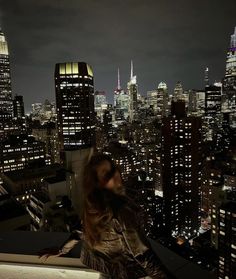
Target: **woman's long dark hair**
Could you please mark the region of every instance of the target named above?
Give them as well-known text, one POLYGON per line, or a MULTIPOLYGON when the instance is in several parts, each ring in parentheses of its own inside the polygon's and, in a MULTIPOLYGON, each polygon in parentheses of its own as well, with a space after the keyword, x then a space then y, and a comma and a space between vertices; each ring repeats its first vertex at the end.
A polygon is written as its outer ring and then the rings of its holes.
POLYGON ((113 213, 106 197, 107 190, 101 187, 101 183, 104 183, 104 185, 112 178, 115 173, 117 169, 112 159, 108 155, 102 154, 97 154, 92 156, 89 162, 85 168, 84 175, 84 182, 83 184, 85 197, 84 202, 83 221, 82 219, 84 233, 87 243, 92 247, 100 241, 101 235, 104 230, 106 226, 111 220, 113 216, 113 213), (106 160, 111 164, 111 169, 105 176, 103 182, 99 181, 97 173, 97 167, 106 160))

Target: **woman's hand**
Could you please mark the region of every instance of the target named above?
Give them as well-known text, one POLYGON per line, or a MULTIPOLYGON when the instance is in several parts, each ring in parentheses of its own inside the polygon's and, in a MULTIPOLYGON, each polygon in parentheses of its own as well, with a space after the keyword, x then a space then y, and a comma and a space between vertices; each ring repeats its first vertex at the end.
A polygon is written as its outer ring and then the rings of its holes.
POLYGON ((45 261, 50 257, 58 257, 62 254, 61 250, 57 247, 49 247, 51 248, 46 248, 38 252, 39 258, 44 260, 45 261))

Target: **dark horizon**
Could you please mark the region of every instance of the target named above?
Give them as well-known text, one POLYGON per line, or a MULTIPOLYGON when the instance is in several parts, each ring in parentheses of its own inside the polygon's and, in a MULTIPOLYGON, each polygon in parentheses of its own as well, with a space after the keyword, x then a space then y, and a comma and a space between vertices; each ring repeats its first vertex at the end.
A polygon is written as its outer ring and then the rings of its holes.
POLYGON ((144 95, 149 90, 156 89, 159 82, 163 81, 167 83, 170 94, 177 81, 181 81, 185 89, 202 89, 204 84, 204 67, 209 66, 211 83, 224 77, 225 69, 226 54, 230 41, 230 36, 233 32, 236 24, 235 19, 236 2, 233 0, 227 1, 227 5, 211 0, 207 2, 200 1, 192 3, 185 0, 172 3, 168 1, 153 1, 130 0, 125 2, 103 0, 98 3, 94 1, 70 1, 69 5, 61 0, 43 1, 38 2, 25 0, 21 1, 6 1, 0 0, 0 25, 7 38, 10 52, 13 94, 23 95, 27 113, 31 107, 31 103, 42 102, 47 98, 51 100, 55 100, 54 78, 53 80, 55 63, 69 61, 83 61, 89 63, 93 68, 95 80, 95 90, 104 90, 107 94, 109 103, 113 102, 113 93, 117 83, 117 68, 120 67, 121 81, 122 86, 125 90, 130 71, 130 60, 134 60, 134 72, 137 76, 140 93, 144 95), (214 20, 212 16, 212 11, 214 11, 214 20))

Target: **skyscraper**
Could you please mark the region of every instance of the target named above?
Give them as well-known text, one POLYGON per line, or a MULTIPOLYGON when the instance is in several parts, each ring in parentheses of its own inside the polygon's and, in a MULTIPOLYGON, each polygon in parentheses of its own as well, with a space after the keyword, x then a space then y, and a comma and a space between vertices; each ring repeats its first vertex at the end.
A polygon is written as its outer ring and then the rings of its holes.
POLYGON ((66 168, 69 172, 66 179, 67 186, 71 191, 71 197, 73 205, 80 214, 82 214, 83 202, 83 187, 82 183, 83 169, 93 151, 93 146, 95 146, 95 121, 94 98, 94 94, 93 73, 91 67, 87 64, 83 62, 68 62, 64 63, 57 63, 55 69, 55 86, 56 94, 57 120, 59 139, 63 157, 62 159, 66 168))
POLYGON ((115 91, 114 92, 114 106, 115 106, 117 105, 116 100, 119 95, 123 90, 121 89, 120 76, 120 71, 118 67, 117 78, 117 87, 115 91))
POLYGON ((222 89, 221 84, 217 83, 215 84, 210 86, 206 86, 205 91, 205 115, 209 117, 215 117, 216 115, 217 114, 221 112, 221 98, 222 92, 221 94, 222 89))
POLYGON ((205 86, 209 86, 209 69, 207 66, 205 69, 205 73, 204 78, 205 86))
POLYGON ((23 96, 17 95, 14 97, 13 104, 13 114, 15 118, 21 118, 25 116, 24 107, 23 96))
POLYGON ((83 62, 70 62, 66 63, 60 63, 56 64, 55 73, 56 104, 57 106, 57 121, 59 137, 62 147, 65 151, 70 150, 77 150, 93 146, 95 143, 95 123, 94 98, 93 75, 91 67, 87 64, 83 62))
POLYGON ((161 160, 162 166, 163 195, 164 201, 164 222, 166 229, 166 233, 175 237, 178 236, 183 236, 187 239, 196 234, 200 225, 200 219, 199 215, 200 207, 201 163, 201 118, 192 116, 187 117, 185 110, 185 104, 182 100, 176 102, 172 102, 171 112, 171 116, 163 118, 162 135, 162 156, 161 160))
POLYGON ((204 134, 205 140, 209 141, 213 140, 217 130, 218 129, 221 122, 221 114, 222 94, 222 88, 221 84, 215 83, 214 85, 210 85, 205 87, 205 103, 204 134))
POLYGON ((117 87, 115 91, 114 92, 114 100, 115 116, 115 120, 118 121, 122 121, 128 118, 129 114, 129 95, 121 88, 120 73, 119 69, 118 67, 117 83, 117 87))
POLYGON ((235 86, 236 78, 236 28, 235 26, 234 32, 231 36, 230 46, 228 50, 226 64, 225 80, 232 85, 235 86))
POLYGON ((99 117, 100 120, 102 120, 102 116, 104 112, 107 108, 107 104, 106 93, 103 91, 96 91, 95 94, 95 110, 97 117, 99 117))
POLYGON ((13 111, 11 83, 10 66, 8 47, 8 45, 5 37, 3 32, 0 29, 0 138, 5 138, 12 129, 12 117, 13 111))
POLYGON ((127 85, 127 87, 129 98, 129 121, 132 122, 135 120, 137 111, 137 99, 138 91, 137 78, 133 73, 133 61, 131 61, 131 69, 130 80, 127 85))
POLYGON ((160 82, 158 86, 157 93, 157 104, 158 102, 157 109, 158 109, 157 114, 160 118, 168 115, 168 91, 167 84, 163 82, 160 82))
POLYGON ((10 65, 9 56, 8 45, 5 37, 3 32, 0 29, 0 118, 2 114, 5 117, 12 117, 12 101, 11 84, 10 65))
POLYGON ((156 90, 148 91, 147 94, 147 103, 150 108, 153 112, 155 116, 159 117, 157 118, 162 118, 162 117, 167 115, 167 110, 168 98, 167 87, 166 83, 162 82, 160 82, 157 89, 156 90))
POLYGON ((175 88, 174 89, 174 93, 173 97, 175 101, 180 100, 184 100, 184 94, 183 96, 184 90, 183 92, 183 87, 180 81, 179 80, 176 84, 175 88))
POLYGON ((231 36, 230 46, 227 53, 226 65, 226 69, 225 76, 223 82, 223 95, 224 109, 229 112, 233 114, 235 114, 236 108, 236 28, 235 26, 234 32, 231 36))

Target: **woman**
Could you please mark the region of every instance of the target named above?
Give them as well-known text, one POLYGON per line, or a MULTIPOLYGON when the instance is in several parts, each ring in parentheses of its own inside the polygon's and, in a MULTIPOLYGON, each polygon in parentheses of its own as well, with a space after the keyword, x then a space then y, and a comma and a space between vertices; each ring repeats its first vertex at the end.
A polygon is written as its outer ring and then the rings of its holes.
POLYGON ((103 154, 99 154, 92 157, 85 169, 84 180, 84 190, 85 196, 83 218, 82 217, 83 233, 73 232, 71 236, 61 249, 50 250, 44 253, 44 257, 55 256, 59 256, 70 251, 78 241, 82 238, 81 261, 87 266, 104 274, 105 278, 120 279, 134 279, 149 276, 156 279, 163 278, 170 278, 160 261, 153 251, 148 241, 142 232, 141 225, 140 210, 125 194, 120 173, 114 163, 109 156, 103 154))

